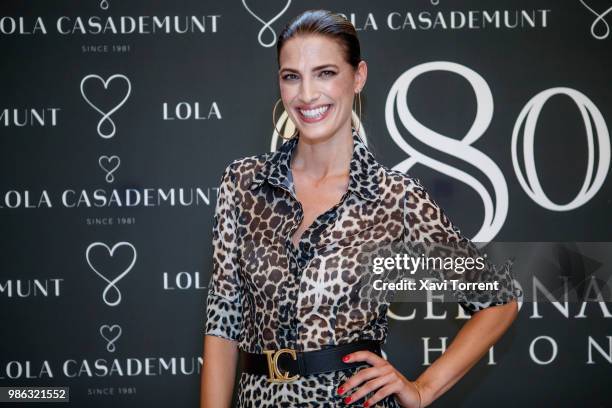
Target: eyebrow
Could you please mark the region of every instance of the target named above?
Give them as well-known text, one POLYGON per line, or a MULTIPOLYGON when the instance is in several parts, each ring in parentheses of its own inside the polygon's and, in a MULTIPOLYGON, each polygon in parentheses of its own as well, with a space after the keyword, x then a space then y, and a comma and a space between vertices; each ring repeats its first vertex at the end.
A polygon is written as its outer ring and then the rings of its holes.
MULTIPOLYGON (((323 64, 325 65, 320 65, 316 67, 313 68, 312 71, 317 71, 324 68, 332 67, 338 69, 338 66, 334 64, 323 64)), ((282 73, 284 71, 299 73, 299 71, 291 68, 281 68, 278 73, 282 73)))

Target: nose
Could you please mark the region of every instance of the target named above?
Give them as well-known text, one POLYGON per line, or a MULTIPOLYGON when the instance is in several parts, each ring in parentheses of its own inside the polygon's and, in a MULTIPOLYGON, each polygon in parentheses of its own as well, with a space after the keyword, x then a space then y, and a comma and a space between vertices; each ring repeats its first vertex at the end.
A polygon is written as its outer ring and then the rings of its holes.
POLYGON ((304 103, 310 103, 318 98, 319 95, 318 91, 313 83, 310 78, 306 78, 301 82, 300 93, 300 97, 304 103))

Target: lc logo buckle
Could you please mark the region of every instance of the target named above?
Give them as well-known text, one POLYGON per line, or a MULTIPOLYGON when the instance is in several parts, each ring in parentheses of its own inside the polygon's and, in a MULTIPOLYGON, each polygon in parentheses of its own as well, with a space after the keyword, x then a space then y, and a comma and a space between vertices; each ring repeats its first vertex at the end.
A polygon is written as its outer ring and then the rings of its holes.
POLYGON ((267 357, 268 368, 269 374, 268 381, 274 383, 281 383, 290 382, 294 381, 299 378, 299 373, 289 378, 289 372, 281 373, 278 367, 278 358, 283 354, 290 354, 293 360, 297 360, 296 350, 292 349, 283 348, 276 351, 274 350, 265 350, 264 352, 267 357))

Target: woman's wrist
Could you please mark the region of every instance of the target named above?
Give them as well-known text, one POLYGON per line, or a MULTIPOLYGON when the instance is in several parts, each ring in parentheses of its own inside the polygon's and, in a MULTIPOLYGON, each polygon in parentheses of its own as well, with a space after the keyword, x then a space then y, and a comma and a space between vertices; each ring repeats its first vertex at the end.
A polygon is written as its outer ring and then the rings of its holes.
POLYGON ((418 396, 418 408, 421 408, 422 406, 422 399, 421 392, 419 384, 415 381, 413 381, 412 384, 415 388, 417 392, 418 396))
POLYGON ((432 401, 431 400, 431 396, 428 389, 427 385, 422 382, 422 379, 418 378, 417 379, 413 381, 413 384, 417 390, 419 394, 420 399, 420 403, 419 408, 423 408, 430 405, 432 401))

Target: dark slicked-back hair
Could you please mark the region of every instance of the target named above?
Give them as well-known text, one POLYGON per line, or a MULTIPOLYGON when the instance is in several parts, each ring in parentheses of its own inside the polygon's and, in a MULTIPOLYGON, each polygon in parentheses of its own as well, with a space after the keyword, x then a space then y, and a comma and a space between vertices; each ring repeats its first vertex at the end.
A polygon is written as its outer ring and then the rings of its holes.
POLYGON ((280 56, 281 50, 286 41, 292 38, 300 35, 311 34, 321 35, 335 40, 340 44, 344 51, 345 59, 355 70, 361 60, 360 45, 355 28, 352 23, 341 15, 327 10, 307 10, 297 16, 288 23, 281 32, 278 38, 277 45, 277 62, 280 69, 280 56))

